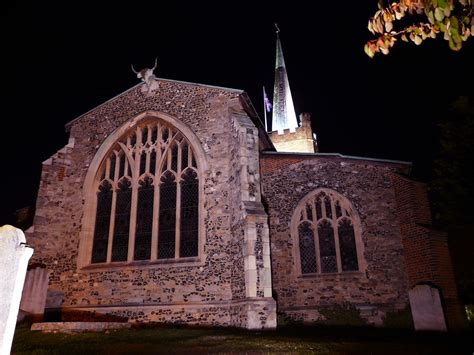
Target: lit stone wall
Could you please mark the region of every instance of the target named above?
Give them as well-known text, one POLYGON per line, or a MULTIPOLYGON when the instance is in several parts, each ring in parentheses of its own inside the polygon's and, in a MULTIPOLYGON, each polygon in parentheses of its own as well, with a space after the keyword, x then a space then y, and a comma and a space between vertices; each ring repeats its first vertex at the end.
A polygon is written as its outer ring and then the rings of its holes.
MULTIPOLYGON (((240 92, 236 91, 164 80, 160 80, 156 89, 152 93, 142 90, 143 84, 135 87, 89 112, 71 123, 69 143, 44 163, 38 196, 33 231, 30 236, 30 242, 38 251, 32 262, 42 263, 51 271, 49 293, 55 296, 54 302, 48 299, 47 305, 70 310, 104 313, 127 318, 132 321, 145 322, 149 321, 214 325, 231 325, 249 328, 275 327, 276 323, 274 302, 267 290, 257 284, 258 275, 269 274, 269 254, 264 268, 263 262, 252 269, 256 279, 247 277, 249 261, 254 253, 262 254, 263 242, 249 250, 248 232, 256 228, 253 219, 263 223, 262 229, 268 228, 260 201, 258 162, 258 139, 257 130, 240 105, 239 96, 240 92), (78 252, 83 221, 85 193, 84 182, 90 164, 102 143, 114 130, 145 111, 162 112, 186 124, 198 138, 207 158, 208 170, 203 172, 204 185, 205 233, 204 254, 199 264, 191 265, 170 263, 136 266, 78 267, 78 252), (255 203, 257 212, 248 211, 247 203, 255 203), (248 293, 257 288, 263 292, 248 293)), ((267 276, 267 284, 272 282, 267 276)))
POLYGON ((309 322, 322 321, 324 317, 319 310, 330 309, 337 305, 350 304, 359 310, 361 317, 373 324, 382 324, 386 312, 404 309, 408 303, 408 284, 400 226, 397 215, 395 193, 391 177, 396 172, 407 172, 408 166, 403 164, 381 163, 345 158, 291 154, 263 154, 261 160, 263 195, 268 204, 270 223, 271 246, 274 295, 277 301, 281 319, 309 322), (364 260, 360 260, 361 271, 335 274, 308 276, 298 275, 296 265, 299 261, 294 254, 294 241, 291 236, 290 225, 292 215, 298 203, 303 197, 317 188, 326 188, 333 189, 347 198, 359 215, 361 222, 361 234, 364 252, 364 260))
POLYGON ((295 132, 290 132, 290 129, 284 129, 283 134, 279 134, 278 131, 274 131, 269 134, 276 151, 281 152, 313 153, 318 151, 317 143, 313 136, 313 132, 311 126, 311 119, 309 113, 301 113, 300 118, 301 126, 296 128, 295 132))

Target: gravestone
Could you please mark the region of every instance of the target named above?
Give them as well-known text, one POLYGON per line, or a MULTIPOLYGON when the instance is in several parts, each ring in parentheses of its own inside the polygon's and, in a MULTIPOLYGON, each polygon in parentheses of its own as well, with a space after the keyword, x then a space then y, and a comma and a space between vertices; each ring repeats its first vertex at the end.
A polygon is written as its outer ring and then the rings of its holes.
POLYGON ((28 270, 25 281, 20 306, 20 310, 27 313, 33 322, 39 322, 43 320, 44 311, 45 307, 49 280, 49 271, 46 269, 41 267, 37 267, 32 269, 28 270))
POLYGON ((417 285, 409 291, 409 298, 413 320, 415 329, 419 331, 447 331, 446 323, 438 289, 435 288, 428 285, 417 285))
POLYGON ((0 354, 9 354, 11 349, 19 308, 28 262, 33 253, 33 249, 27 246, 24 234, 21 230, 11 226, 7 225, 0 227, 0 354))

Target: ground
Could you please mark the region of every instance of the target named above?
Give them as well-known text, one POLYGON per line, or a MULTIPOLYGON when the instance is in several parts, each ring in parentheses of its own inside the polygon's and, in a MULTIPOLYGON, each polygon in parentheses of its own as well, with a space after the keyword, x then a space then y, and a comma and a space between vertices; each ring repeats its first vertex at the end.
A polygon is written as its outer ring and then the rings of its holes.
POLYGON ((369 354, 472 354, 474 349, 471 334, 458 335, 438 334, 416 334, 410 331, 389 331, 371 328, 352 329, 301 327, 287 327, 272 331, 257 332, 235 329, 160 327, 149 327, 115 331, 107 333, 59 334, 46 334, 30 331, 28 324, 21 324, 17 328, 11 354, 161 354, 221 353, 234 354, 287 353, 296 354, 317 353, 346 354, 350 353, 369 354))

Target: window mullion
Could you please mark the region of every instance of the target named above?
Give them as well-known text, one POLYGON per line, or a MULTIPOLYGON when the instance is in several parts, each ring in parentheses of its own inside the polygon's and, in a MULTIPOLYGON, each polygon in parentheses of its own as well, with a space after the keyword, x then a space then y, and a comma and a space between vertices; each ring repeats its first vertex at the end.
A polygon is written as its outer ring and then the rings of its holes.
POLYGON ((175 258, 180 258, 180 245, 181 239, 180 241, 181 222, 180 224, 181 218, 181 145, 177 144, 178 151, 177 174, 176 180, 177 184, 176 217, 176 230, 175 228, 176 233, 175 254, 175 258))
POLYGON ((316 259, 317 269, 317 273, 321 273, 321 263, 319 243, 319 239, 318 228, 317 229, 318 223, 316 222, 314 222, 310 225, 312 225, 313 232, 315 240, 315 244, 314 242, 315 248, 316 259))
POLYGON ((158 239, 159 213, 160 189, 160 181, 161 175, 159 169, 161 166, 161 150, 159 142, 157 140, 155 148, 156 155, 155 164, 154 189, 153 213, 152 230, 151 253, 151 260, 157 260, 158 252, 158 239))
POLYGON ((116 154, 114 170, 114 180, 112 184, 112 198, 111 215, 109 229, 108 243, 107 252, 107 257, 106 262, 109 263, 111 262, 112 254, 113 234, 114 236, 115 222, 116 200, 117 199, 116 192, 118 180, 119 170, 119 166, 120 164, 118 158, 118 154, 116 154))
POLYGON ((322 215, 322 219, 326 218, 327 217, 326 214, 327 210, 326 212, 325 199, 326 198, 325 195, 323 195, 320 200, 321 211, 322 215))
POLYGON ((109 232, 107 250, 107 255, 106 262, 109 263, 111 262, 112 249, 113 237, 115 225, 115 219, 116 199, 116 188, 114 183, 113 187, 112 198, 111 215, 109 227, 109 232))
MULTIPOLYGON (((106 159, 106 163, 105 174, 104 173, 105 178, 109 178, 110 174, 110 168, 111 164, 110 157, 106 159)), ((113 152, 112 154, 114 154, 113 152)))
POLYGON ((160 184, 159 177, 155 177, 154 184, 154 192, 153 213, 152 230, 151 253, 151 260, 157 260, 158 252, 157 247, 158 249, 158 236, 159 230, 158 232, 159 220, 159 211, 160 189, 160 184))

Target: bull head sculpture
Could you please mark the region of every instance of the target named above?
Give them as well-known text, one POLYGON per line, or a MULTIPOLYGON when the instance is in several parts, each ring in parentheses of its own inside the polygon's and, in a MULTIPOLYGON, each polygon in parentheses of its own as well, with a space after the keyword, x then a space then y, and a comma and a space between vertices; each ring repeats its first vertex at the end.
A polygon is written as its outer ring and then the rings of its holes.
POLYGON ((136 71, 133 66, 133 63, 131 66, 132 70, 136 75, 137 73, 137 78, 141 79, 150 88, 153 81, 156 78, 153 73, 157 66, 157 58, 155 58, 155 63, 153 68, 145 68, 139 71, 136 71))

